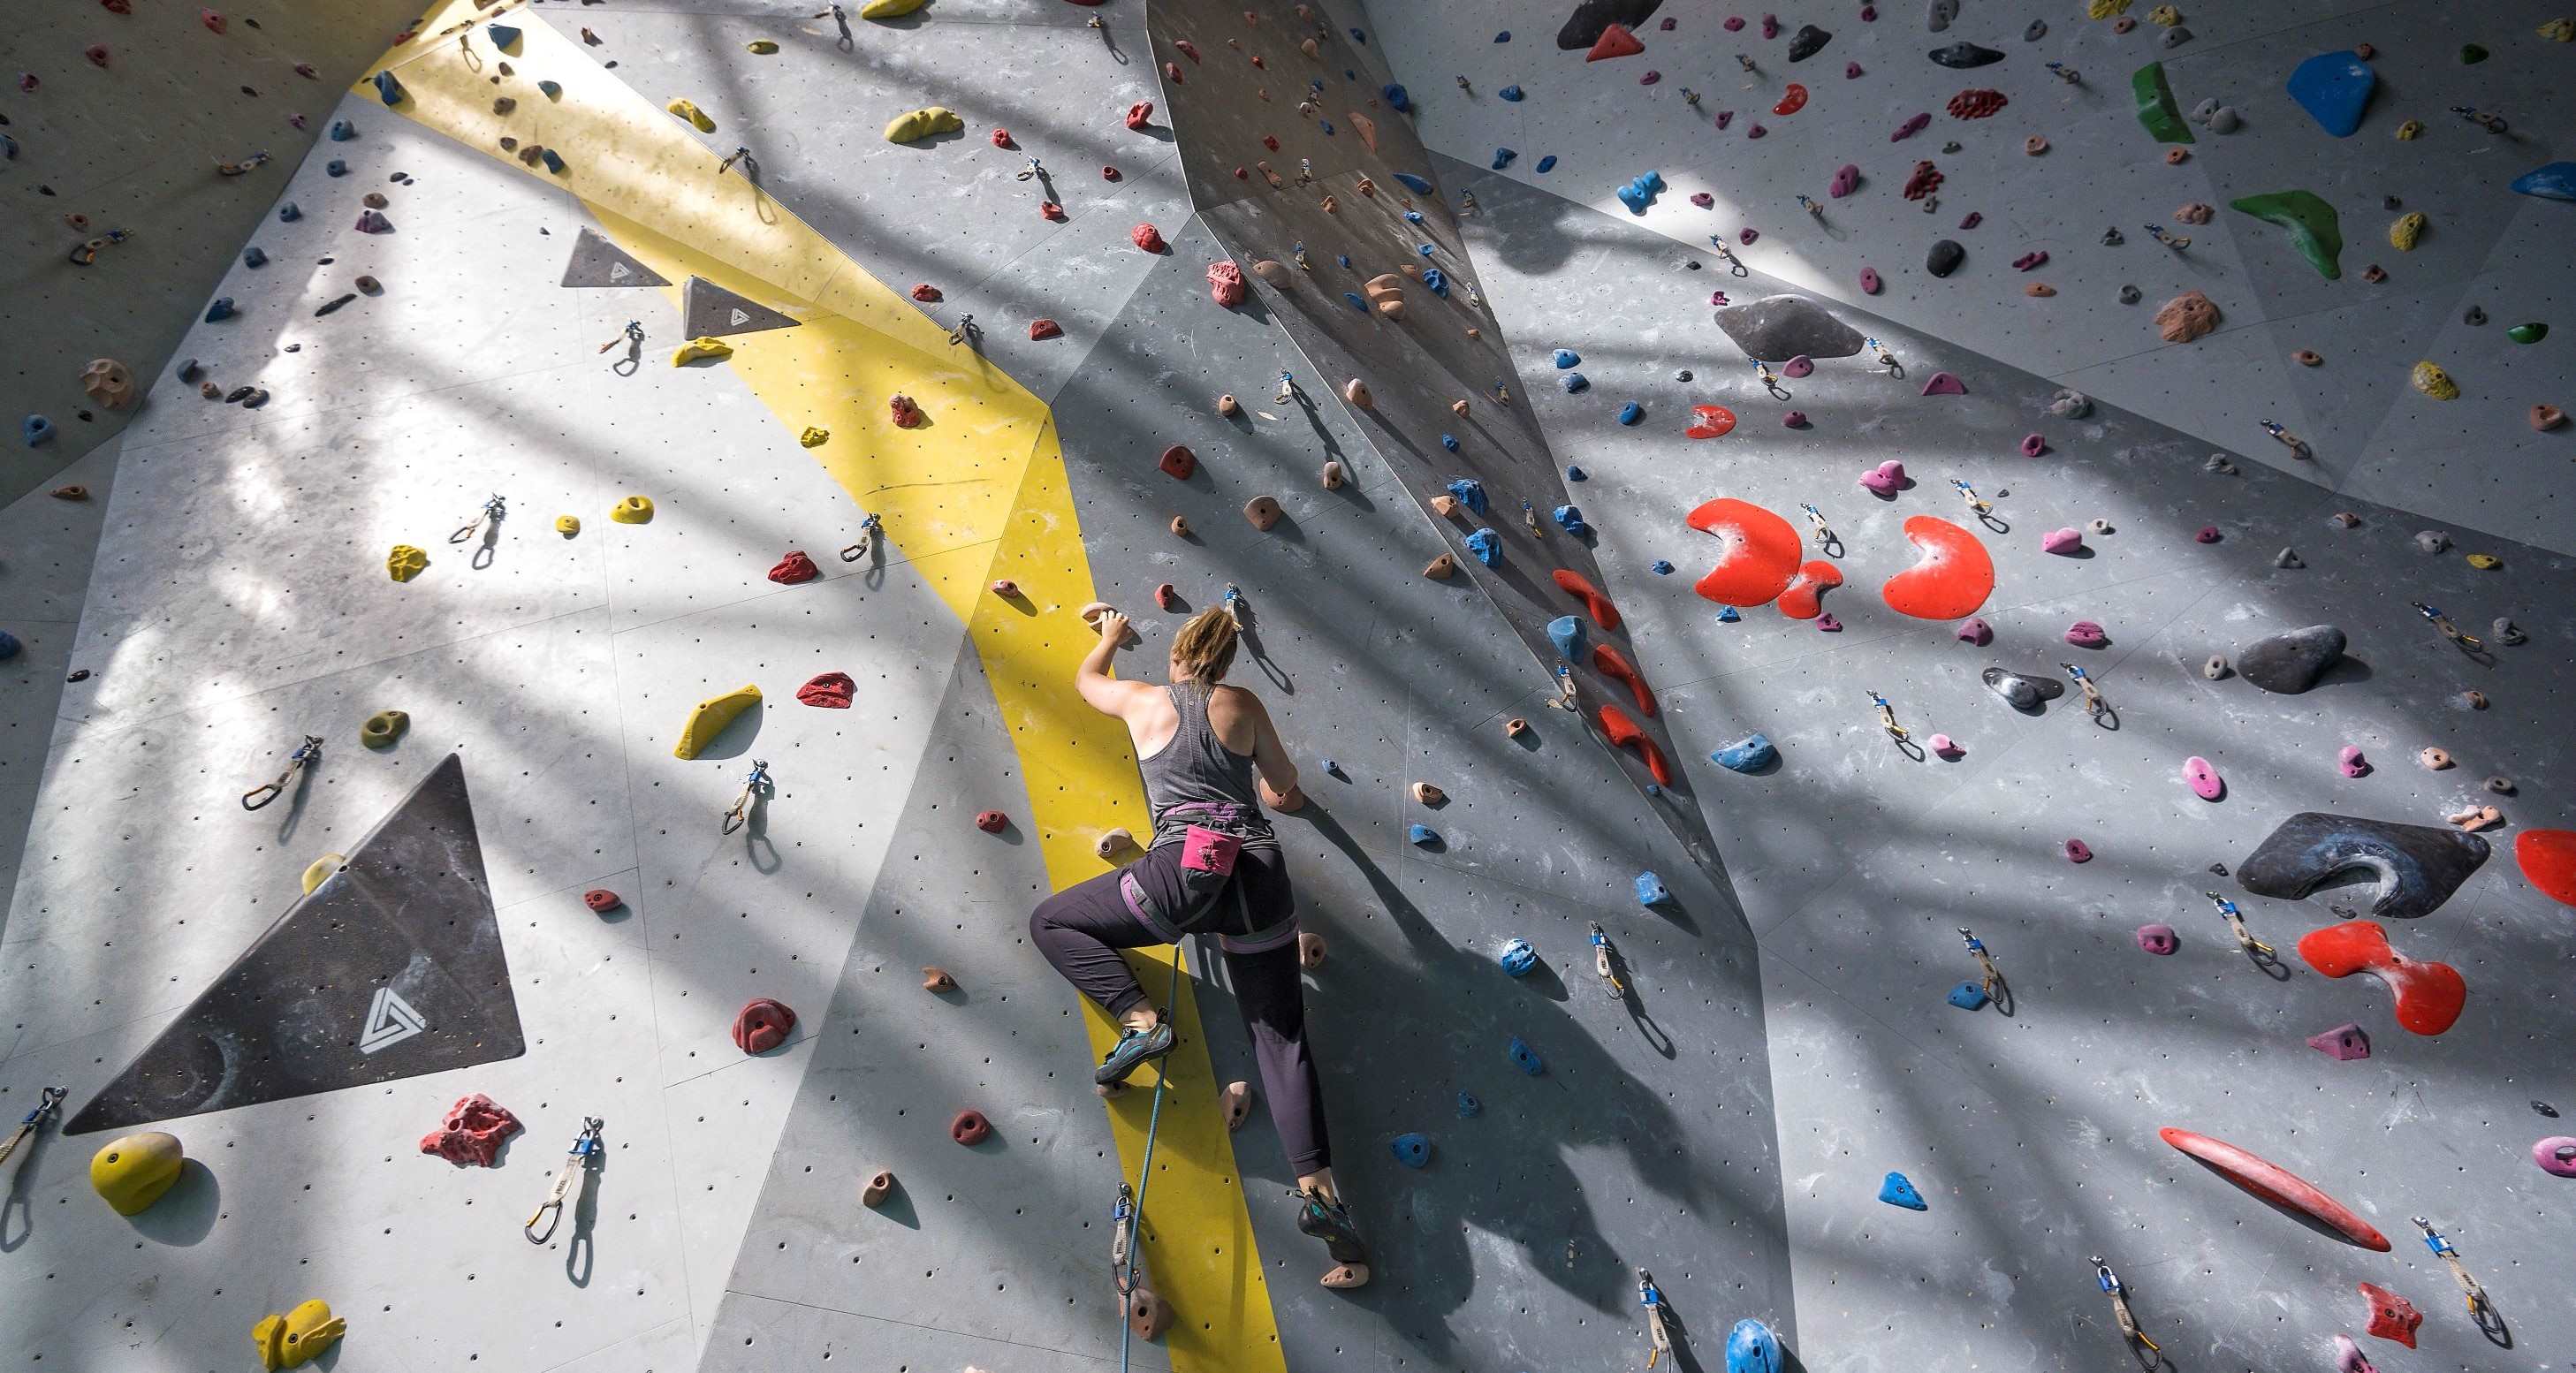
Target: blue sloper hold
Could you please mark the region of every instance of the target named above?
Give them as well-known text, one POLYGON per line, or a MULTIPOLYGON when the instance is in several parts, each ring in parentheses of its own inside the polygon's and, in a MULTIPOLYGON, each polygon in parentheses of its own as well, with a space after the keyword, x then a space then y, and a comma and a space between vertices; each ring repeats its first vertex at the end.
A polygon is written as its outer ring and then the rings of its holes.
POLYGON ((1417 846, 1426 847, 1441 843, 1441 836, 1434 830, 1417 822, 1408 826, 1407 837, 1409 842, 1417 846))
POLYGON ((507 50, 520 41, 523 32, 519 27, 496 24, 489 24, 485 30, 487 39, 496 49, 507 50))
POLYGON ((1425 222, 1425 216, 1419 210, 1409 210, 1404 213, 1404 218, 1408 223, 1420 224, 1425 222))
POLYGON ((1430 1159, 1432 1146, 1428 1137, 1418 1132, 1408 1132, 1397 1136, 1390 1143, 1392 1152, 1397 1162, 1408 1168, 1420 1169, 1426 1166, 1430 1159))
POLYGON ((1464 1091, 1456 1093, 1456 1109, 1459 1119, 1473 1119, 1482 1113, 1481 1101, 1471 1093, 1464 1091))
POLYGON ((299 207, 291 200, 281 206, 278 213, 278 217, 281 222, 296 222, 303 216, 299 207))
POLYGON ((1467 535, 1464 542, 1468 550, 1482 564, 1488 567, 1498 566, 1500 558, 1499 536, 1491 528, 1480 528, 1467 535))
POLYGON ((1553 365, 1560 370, 1570 369, 1578 365, 1581 359, 1572 349, 1558 348, 1552 354, 1553 365))
POLYGON ((1567 504, 1556 507, 1552 513, 1554 519, 1566 533, 1579 538, 1589 533, 1590 529, 1577 505, 1567 504))
POLYGON ((406 97, 406 91, 389 68, 378 72, 371 78, 383 104, 389 107, 397 105, 406 97))
POLYGON ((1585 470, 1578 465, 1568 464, 1564 472, 1565 480, 1571 483, 1579 483, 1588 480, 1588 475, 1585 470))
POLYGON ((2576 161, 2560 161, 2547 164, 2526 173, 2512 182, 2509 188, 2516 193, 2564 201, 2576 201, 2576 161))
POLYGON ((1583 621, 1575 615, 1565 615, 1548 622, 1546 631, 1560 658, 1570 662, 1578 660, 1586 645, 1586 632, 1583 621))
POLYGON ((1717 618, 1720 623, 1735 623, 1741 621, 1741 616, 1737 608, 1731 605, 1721 605, 1717 618))
POLYGON ((1711 755, 1712 760, 1733 771, 1750 775, 1778 761, 1777 747, 1764 735, 1757 731, 1734 743, 1722 747, 1711 755))
POLYGON ((1436 250, 1436 245, 1429 243, 1417 244, 1417 254, 1427 258, 1433 256, 1436 250))
POLYGON ((1451 480, 1444 489, 1474 514, 1487 515, 1489 508, 1486 493, 1480 482, 1472 478, 1462 477, 1451 480))
POLYGON ((1878 1199, 1888 1204, 1921 1211, 1928 1211, 1928 1205, 1913 1184, 1900 1172, 1892 1171, 1886 1174, 1878 1194, 1878 1199))
POLYGON ((1417 194, 1431 194, 1434 189, 1433 184, 1425 178, 1409 172, 1398 171, 1393 173, 1395 179, 1417 194))
POLYGON ((560 84, 551 80, 540 80, 537 84, 540 92, 550 99, 560 99, 562 92, 560 84))
POLYGON ((1516 1035, 1508 1042, 1507 1051, 1513 1063, 1525 1074, 1534 1077, 1544 1074, 1544 1063, 1539 1054, 1516 1035))
POLYGON ((2286 83, 2286 91, 2331 137, 2346 137, 2357 131, 2376 81, 2375 72, 2351 50, 2318 54, 2297 65, 2286 83))
POLYGON ((1657 559, 1650 566, 1650 570, 1654 575, 1663 576, 1669 576, 1676 570, 1674 565, 1669 560, 1657 559))
POLYGON ((540 148, 540 159, 550 172, 560 175, 566 170, 566 163, 553 147, 548 146, 540 148))
POLYGON ((1337 255, 1336 261, 1338 266, 1346 270, 1351 268, 1353 264, 1348 255, 1345 254, 1341 255, 1337 255))
POLYGON ((1389 107, 1400 113, 1409 112, 1411 108, 1409 94, 1403 85, 1391 83, 1381 88, 1381 95, 1389 107))
POLYGON ((1624 426, 1634 426, 1640 422, 1644 413, 1640 403, 1632 401, 1624 404, 1617 417, 1617 422, 1624 426))
POLYGON ((22 437, 28 447, 33 448, 46 442, 54 436, 56 427, 50 419, 44 415, 31 413, 23 418, 21 427, 22 437))
POLYGON ((1990 999, 1978 981, 1964 981, 1950 991, 1947 997, 1948 1003, 1960 1009, 1972 1011, 1982 1008, 1990 999))
POLYGON ((1496 44, 1508 43, 1512 36, 1509 30, 1498 31, 1493 40, 1496 44))
POLYGON ((1364 314, 1368 312, 1368 306, 1364 299, 1357 292, 1345 292, 1344 297, 1347 303, 1356 310, 1364 314))
POLYGON ((1649 870, 1637 875, 1633 882, 1634 895, 1640 905, 1649 907, 1667 903, 1671 898, 1670 893, 1657 875, 1649 870))
POLYGON ((16 637, 4 631, 0 631, 0 662, 14 658, 21 650, 21 643, 16 637))
POLYGON ((1336 129, 1330 120, 1319 120, 1318 124, 1321 132, 1327 136, 1334 136, 1336 129))
POLYGON ((1524 92, 1520 86, 1514 84, 1503 87, 1498 93, 1499 97, 1508 102, 1518 103, 1524 98, 1524 92))
POLYGON ((1517 151, 1504 146, 1497 146, 1489 169, 1497 171, 1505 169, 1518 155, 1517 151))
POLYGON ((1643 215, 1665 185, 1658 172, 1650 170, 1637 176, 1617 191, 1617 197, 1636 215, 1643 215))
POLYGON ((1549 173, 1557 163, 1557 157, 1551 154, 1542 156, 1534 166, 1534 171, 1539 174, 1549 173))
POLYGON ((245 248, 242 256, 245 267, 256 268, 264 266, 268 260, 266 253, 259 246, 253 245, 245 248))
POLYGON ((1356 44, 1366 45, 1367 37, 1363 30, 1354 27, 1347 30, 1349 36, 1356 44))
POLYGON ((1498 956, 1499 966, 1511 977, 1520 978, 1532 970, 1537 963, 1537 955, 1533 946, 1525 939, 1513 938, 1506 943, 1498 956))
POLYGON ((1454 453, 1460 451, 1460 443, 1453 434, 1443 433, 1440 438, 1441 444, 1445 450, 1454 453))
POLYGON ((1424 269, 1421 279, 1423 286, 1437 297, 1445 298, 1448 293, 1448 281, 1442 270, 1435 267, 1424 269))
POLYGON ((346 119, 334 120, 329 128, 329 137, 334 141, 350 141, 356 137, 356 132, 352 123, 346 119))
POLYGON ((218 297, 210 303, 204 315, 204 322, 212 323, 233 317, 236 312, 234 301, 229 297, 218 297))
POLYGON ((1587 389, 1590 384, 1587 377, 1578 371, 1565 373, 1560 379, 1561 386, 1568 394, 1579 393, 1587 389))
POLYGON ((1760 1320, 1747 1318, 1739 1321, 1730 1331, 1725 1346, 1726 1373, 1783 1373, 1783 1359, 1776 1335, 1760 1320))

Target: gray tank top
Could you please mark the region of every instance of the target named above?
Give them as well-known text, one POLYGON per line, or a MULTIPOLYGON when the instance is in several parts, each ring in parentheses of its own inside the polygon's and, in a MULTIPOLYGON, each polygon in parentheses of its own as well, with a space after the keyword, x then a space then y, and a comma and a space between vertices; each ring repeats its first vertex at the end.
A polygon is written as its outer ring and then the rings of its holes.
POLYGON ((1157 752, 1139 763, 1150 807, 1160 830, 1162 817, 1174 806, 1197 803, 1240 806, 1256 818, 1261 814, 1254 783, 1255 760, 1229 751, 1214 733, 1208 717, 1208 703, 1214 686, 1190 680, 1163 687, 1179 718, 1175 735, 1157 752))

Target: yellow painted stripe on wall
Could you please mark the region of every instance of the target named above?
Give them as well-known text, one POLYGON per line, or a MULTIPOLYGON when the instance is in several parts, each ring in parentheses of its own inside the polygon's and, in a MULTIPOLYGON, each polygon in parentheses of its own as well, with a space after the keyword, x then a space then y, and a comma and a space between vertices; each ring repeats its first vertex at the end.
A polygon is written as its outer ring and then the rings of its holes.
MULTIPOLYGON (((973 641, 1018 756, 1049 881, 1059 888, 1104 870, 1092 846, 1106 828, 1149 829, 1132 748, 1121 725, 1084 707, 1069 685, 1074 667, 1094 639, 1072 612, 1096 595, 1056 434, 1046 405, 969 348, 950 348, 945 331, 773 200, 760 198, 658 106, 623 84, 534 14, 519 9, 508 21, 525 29, 522 51, 512 56, 520 107, 507 117, 493 113, 489 45, 470 63, 451 38, 388 56, 409 97, 396 111, 516 169, 497 141, 506 134, 560 149, 567 174, 527 173, 578 196, 610 239, 675 283, 693 274, 804 321, 800 327, 733 336, 730 365, 779 421, 784 445, 811 424, 832 438, 811 451, 860 508, 881 515, 890 548, 913 560, 982 546, 990 553, 917 563, 973 641), (886 399, 898 389, 919 403, 933 422, 912 431, 893 426, 886 399), (1018 581, 1036 614, 985 593, 996 576, 1018 581), (534 93, 539 77, 563 85, 556 101, 534 93)), ((1180 1373, 1285 1373, 1275 1321, 1189 980, 1184 979, 1173 1012, 1179 1030, 1149 1191, 1144 1241, 1153 1284, 1179 1311, 1165 1350, 1180 1373)), ((1107 1108, 1126 1175, 1141 1162, 1151 1092, 1138 1089, 1107 1108)), ((656 332, 646 366, 668 365, 681 287, 664 288, 674 328, 656 332)), ((1168 984, 1170 963, 1132 955, 1157 998, 1168 984)), ((1094 1009, 1085 1017, 1095 1055, 1115 1039, 1114 1025, 1094 1009)), ((1105 1280, 1101 1318, 1115 1319, 1105 1280)))

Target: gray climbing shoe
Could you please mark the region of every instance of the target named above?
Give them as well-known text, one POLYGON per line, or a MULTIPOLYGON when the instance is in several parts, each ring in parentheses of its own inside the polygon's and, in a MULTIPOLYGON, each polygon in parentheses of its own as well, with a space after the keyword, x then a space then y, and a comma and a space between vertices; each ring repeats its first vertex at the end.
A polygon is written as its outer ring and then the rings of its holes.
POLYGON ((1128 1030, 1105 1057, 1095 1073, 1095 1082, 1103 1086, 1122 1083, 1148 1061, 1160 1060, 1172 1052, 1176 1044, 1176 1036, 1168 1020, 1163 1020, 1147 1031, 1128 1030))

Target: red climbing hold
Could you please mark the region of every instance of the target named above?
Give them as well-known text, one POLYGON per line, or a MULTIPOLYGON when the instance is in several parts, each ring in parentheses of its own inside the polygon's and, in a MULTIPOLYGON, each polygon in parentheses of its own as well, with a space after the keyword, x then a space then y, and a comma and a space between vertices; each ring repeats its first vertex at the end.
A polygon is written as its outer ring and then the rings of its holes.
POLYGON ((1558 588, 1583 600, 1588 614, 1601 629, 1614 631, 1620 628, 1621 618, 1615 606, 1600 590, 1581 574, 1562 568, 1552 571, 1552 579, 1558 588))
POLYGON ((2576 831, 2553 829, 2524 830, 2516 839, 2515 856, 2523 876, 2541 893, 2563 904, 2576 906, 2576 831))
POLYGON ((1687 436, 1694 439, 1706 439, 1724 436, 1736 426, 1736 416, 1726 408, 1714 405, 1696 405, 1690 408, 1694 423, 1686 430, 1687 436))
POLYGON ((1591 658, 1594 669, 1602 674, 1627 686, 1640 712, 1649 719, 1656 716, 1658 707, 1653 693, 1633 663, 1615 648, 1602 642, 1592 645, 1591 658))
POLYGON ((1671 786, 1672 779, 1667 762, 1656 744, 1631 717, 1615 705, 1605 704, 1598 708, 1597 717, 1602 730, 1614 746, 1633 748, 1639 753, 1654 781, 1661 786, 1671 786))
POLYGON ((747 1055, 764 1053, 782 1044, 798 1022, 795 1013, 783 1003, 767 998, 757 998, 745 1003, 732 1026, 732 1039, 747 1055))
POLYGON ((1165 79, 1175 85, 1184 84, 1182 74, 1176 63, 1166 62, 1162 64, 1162 69, 1165 79))
POLYGON ((1127 110, 1124 121, 1127 128, 1132 131, 1142 131, 1148 127, 1155 103, 1149 101, 1133 103, 1127 110))
POLYGON ((957 1144, 970 1147, 980 1143, 991 1134, 991 1125, 987 1118, 979 1111, 968 1109, 958 1112, 952 1119, 949 1129, 950 1138, 957 1144))
POLYGON ((1782 594, 1799 568, 1801 536, 1787 521, 1768 509, 1729 497, 1705 501, 1685 518, 1691 528, 1716 537, 1722 545, 1716 564, 1693 587, 1700 596, 1722 605, 1745 606, 1765 604, 1782 594))
POLYGON ((2268 1203, 2307 1214, 2362 1247, 2384 1253, 2392 1248, 2386 1237, 2355 1212, 2308 1181, 2263 1158, 2225 1141, 2180 1128, 2164 1127, 2157 1132, 2166 1144, 2204 1163, 2237 1186, 2268 1203))
POLYGON ((1790 83, 1786 88, 1783 98, 1773 106, 1772 113, 1776 116, 1789 116, 1803 108, 1809 97, 1809 91, 1803 84, 1790 83))
POLYGON ((604 914, 621 906, 623 902, 617 893, 603 888, 586 890, 583 899, 586 906, 595 913, 604 914))
POLYGON ((1241 268, 1230 259, 1210 264, 1206 274, 1212 297, 1221 307, 1232 308, 1242 304, 1248 292, 1241 268))
POLYGON ((1202 61, 1199 51, 1191 41, 1184 39, 1175 39, 1172 46, 1197 65, 1202 61))
POLYGON ((225 15, 210 9, 200 11, 200 20, 206 28, 217 34, 226 33, 227 21, 225 15))
POLYGON ((1102 180, 1109 182, 1117 182, 1121 180, 1123 175, 1118 167, 1112 165, 1104 165, 1101 170, 1102 180))
POLYGON ((1970 615, 1983 605, 1994 589, 1996 579, 1992 558, 1976 536, 1958 524, 1933 516, 1917 515, 1906 520, 1902 531, 1919 551, 1916 565, 1891 577, 1882 587, 1882 597, 1892 609, 1909 616, 1932 620, 1958 620, 1970 615))
POLYGON ((925 418, 918 406, 909 396, 898 393, 889 398, 890 418, 897 427, 907 429, 915 428, 922 424, 925 418))
POLYGON ((1791 619, 1812 620, 1822 614, 1821 595, 1826 591, 1842 585, 1843 577, 1838 567, 1829 560, 1809 560, 1797 570, 1795 577, 1777 596, 1777 605, 1783 615, 1791 619))
POLYGON ((1061 204, 1053 201, 1043 201, 1040 207, 1041 217, 1051 222, 1066 222, 1068 217, 1061 204))
POLYGON ((1923 160, 1916 163, 1902 189, 1903 197, 1908 200, 1920 200, 1934 191, 1942 184, 1944 177, 1930 160, 1923 160))
POLYGON ((920 283, 913 287, 910 294, 915 301, 925 303, 937 303, 944 299, 944 294, 937 288, 927 283, 920 283))
POLYGON ((2008 99, 2001 91, 1989 89, 1966 89, 1952 97, 1946 107, 1952 117, 1963 120, 1981 119, 1992 116, 2008 104, 2008 99))
POLYGON ((2423 1320, 2422 1314, 2405 1298, 2385 1288, 2369 1282, 2356 1284, 2370 1304, 2370 1315, 2366 1329, 2369 1334, 2399 1343, 2411 1349, 2417 1345, 2416 1333, 2423 1320))
POLYGON ((1044 340, 1058 337, 1063 333, 1060 325, 1051 318, 1040 318, 1032 321, 1029 326, 1029 338, 1034 341, 1044 340))
POLYGON ((1173 445, 1164 450, 1158 462, 1159 469, 1176 480, 1187 480, 1197 471, 1197 461, 1193 452, 1185 446, 1173 445))
POLYGON ((1131 230, 1130 240, 1139 250, 1149 253, 1162 253, 1168 246, 1156 226, 1150 223, 1140 223, 1131 230))
POLYGON ((812 580, 819 576, 819 570, 808 555, 798 550, 791 550, 767 572, 768 579, 778 583, 792 585, 812 580))
POLYGON ((1008 825, 1008 818, 1002 811, 987 809, 978 812, 974 818, 975 826, 983 832, 997 834, 1002 832, 1008 825))
POLYGON ((455 1165, 492 1167, 498 1151, 509 1136, 522 1130, 522 1124, 513 1114, 483 1094, 476 1093, 458 1099, 447 1112, 441 1127, 425 1134, 420 1141, 420 1152, 443 1157, 455 1165))
POLYGON ((1015 146, 1011 133, 1006 127, 995 127, 990 134, 990 140, 993 146, 998 148, 1009 149, 1015 146))
POLYGON ((2452 1027, 2464 1009, 2467 988, 2459 971, 2441 962, 2411 960, 2395 952, 2381 924, 2364 920, 2320 928, 2302 937, 2297 947, 2301 957, 2326 978, 2339 978, 2358 972, 2369 972, 2389 987, 2395 998, 2395 1017, 2400 1025, 2418 1035, 2437 1036, 2452 1027))
POLYGON ((1640 54, 1645 51, 1644 45, 1622 24, 1612 23, 1606 27, 1587 53, 1587 61, 1598 61, 1640 54))
POLYGON ((1266 149, 1275 152, 1279 150, 1280 144, 1276 136, 1264 134, 1261 139, 1266 149))
POLYGON ((813 707, 831 709, 847 709, 852 705, 856 683, 849 674, 834 671, 819 674, 798 688, 796 695, 799 702, 813 707))

